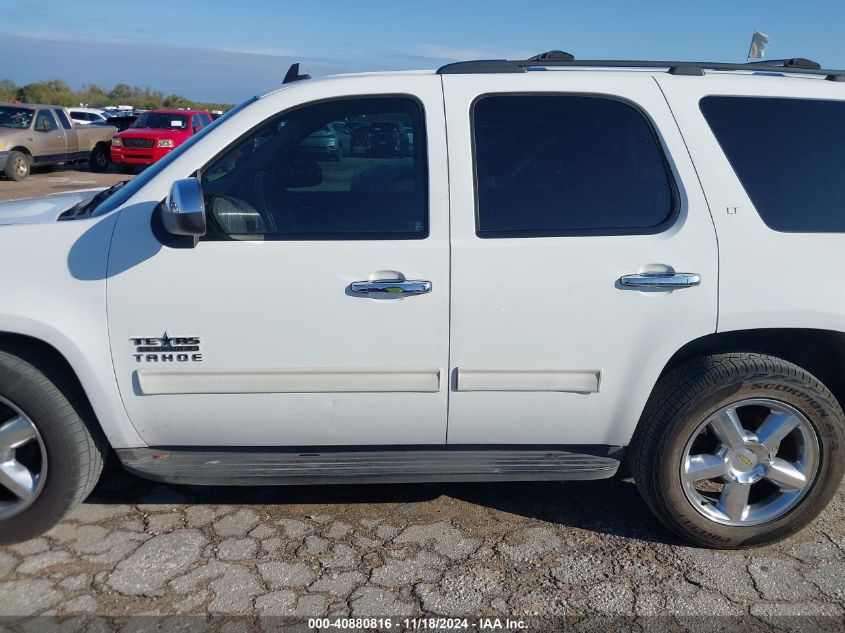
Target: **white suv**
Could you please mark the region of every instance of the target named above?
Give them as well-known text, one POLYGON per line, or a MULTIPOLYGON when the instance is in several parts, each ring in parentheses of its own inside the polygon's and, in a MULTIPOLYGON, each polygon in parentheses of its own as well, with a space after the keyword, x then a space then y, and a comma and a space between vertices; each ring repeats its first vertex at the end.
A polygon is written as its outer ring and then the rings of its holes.
POLYGON ((752 65, 658 62, 584 62, 555 51, 527 61, 463 62, 431 72, 376 73, 307 81, 292 67, 283 88, 232 110, 130 182, 102 191, 4 205, 0 218, 0 368, 0 543, 23 539, 48 529, 92 490, 110 448, 130 472, 159 481, 218 485, 443 481, 596 479, 613 476, 625 456, 646 502, 667 526, 690 541, 714 547, 745 547, 782 538, 803 527, 823 509, 842 481, 845 452, 841 401, 845 396, 845 187, 845 74, 802 60, 752 65), (341 155, 311 135, 337 122, 351 131, 350 151, 341 155), (413 146, 393 132, 414 129, 413 146))

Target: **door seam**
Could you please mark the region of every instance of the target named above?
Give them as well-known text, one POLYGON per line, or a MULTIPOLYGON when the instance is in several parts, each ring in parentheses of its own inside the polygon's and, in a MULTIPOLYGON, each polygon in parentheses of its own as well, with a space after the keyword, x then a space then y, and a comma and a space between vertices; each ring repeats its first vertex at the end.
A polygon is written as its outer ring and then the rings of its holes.
POLYGON ((446 426, 444 440, 444 445, 448 445, 450 412, 451 406, 451 396, 453 384, 453 373, 451 361, 452 340, 452 295, 453 289, 452 266, 451 193, 451 177, 449 147, 448 120, 446 114, 445 83, 440 75, 442 112, 444 126, 445 144, 446 172, 447 198, 447 255, 448 277, 447 312, 447 355, 446 378, 446 426))
POLYGON ((721 256, 719 238, 719 234, 716 228, 713 212, 707 193, 702 181, 696 164, 682 129, 673 110, 672 105, 666 95, 661 84, 656 77, 652 77, 665 101, 681 138, 688 155, 709 212, 716 242, 717 252, 717 259, 716 263, 717 269, 716 318, 715 329, 714 333, 719 332, 720 305, 721 293, 720 283, 721 281, 721 256))

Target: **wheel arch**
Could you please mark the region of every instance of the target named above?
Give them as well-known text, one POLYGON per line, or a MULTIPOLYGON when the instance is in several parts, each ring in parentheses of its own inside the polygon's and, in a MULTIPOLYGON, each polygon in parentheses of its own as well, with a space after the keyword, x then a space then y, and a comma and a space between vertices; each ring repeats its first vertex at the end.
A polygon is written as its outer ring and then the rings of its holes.
POLYGON ((812 374, 829 388, 840 404, 845 403, 845 372, 841 371, 845 361, 845 332, 831 330, 802 328, 764 328, 721 332, 707 335, 689 342, 677 351, 669 360, 661 373, 661 377, 681 364, 695 357, 712 354, 734 352, 750 352, 774 356, 795 364, 812 374))
POLYGON ((126 422, 109 413, 119 406, 122 414, 126 415, 121 402, 103 402, 104 397, 108 397, 101 385, 99 389, 86 388, 86 383, 94 379, 85 380, 84 372, 71 361, 68 354, 43 338, 9 331, 0 331, 0 350, 22 356, 49 375, 53 372, 60 372, 74 391, 73 395, 76 396, 102 432, 110 446, 116 448, 127 446, 146 446, 126 418, 126 422))
MULTIPOLYGON (((726 331, 709 334, 690 341, 677 350, 664 366, 643 406, 645 410, 661 378, 684 363, 698 357, 715 354, 748 352, 774 356, 795 364, 812 374, 828 387, 840 405, 845 409, 845 373, 840 370, 845 364, 845 332, 833 330, 806 328, 762 328, 726 331)), ((628 444, 633 444, 644 423, 642 417, 632 426, 628 444)))
POLYGON ((23 153, 31 159, 33 158, 32 152, 26 146, 18 145, 13 147, 9 148, 8 152, 13 152, 15 151, 23 153))

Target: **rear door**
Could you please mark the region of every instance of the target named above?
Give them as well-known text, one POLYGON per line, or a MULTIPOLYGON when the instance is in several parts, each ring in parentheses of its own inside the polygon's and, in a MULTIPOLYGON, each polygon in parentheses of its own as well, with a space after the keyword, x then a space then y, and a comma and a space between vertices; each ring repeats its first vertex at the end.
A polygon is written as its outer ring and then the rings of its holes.
POLYGON ((443 75, 450 146, 452 265, 451 345, 452 390, 449 408, 448 443, 626 445, 657 377, 673 353, 689 341, 715 331, 717 311, 717 245, 711 217, 681 137, 659 88, 649 74, 550 71, 495 75, 443 75))
POLYGON ((84 152, 80 156, 79 136, 73 126, 73 124, 66 111, 60 108, 55 108, 54 112, 65 134, 66 152, 66 156, 68 160, 73 160, 87 157, 88 151, 84 152))

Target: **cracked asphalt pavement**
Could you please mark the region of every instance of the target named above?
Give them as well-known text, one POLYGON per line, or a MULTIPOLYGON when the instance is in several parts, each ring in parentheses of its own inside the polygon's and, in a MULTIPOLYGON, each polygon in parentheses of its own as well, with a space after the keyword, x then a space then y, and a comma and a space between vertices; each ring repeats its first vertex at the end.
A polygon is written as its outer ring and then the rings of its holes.
POLYGON ((689 628, 683 617, 740 623, 745 630, 787 629, 798 615, 811 623, 811 630, 845 628, 845 485, 822 516, 797 536, 773 546, 741 551, 713 551, 687 546, 666 532, 647 511, 630 480, 617 479, 598 482, 225 488, 174 486, 146 482, 112 467, 89 500, 43 537, 0 549, 0 616, 95 614, 101 616, 208 614, 251 616, 339 616, 470 615, 562 617, 575 624, 599 617, 624 617, 633 627, 663 615, 661 629, 689 628))

